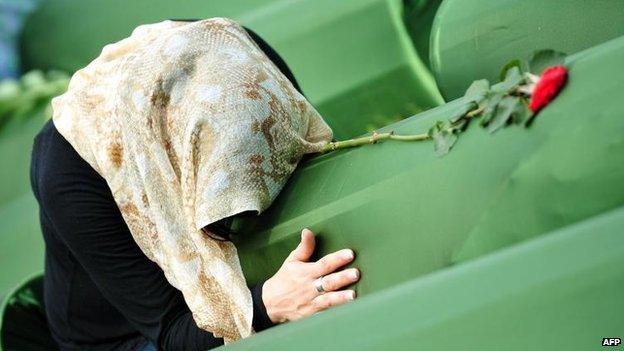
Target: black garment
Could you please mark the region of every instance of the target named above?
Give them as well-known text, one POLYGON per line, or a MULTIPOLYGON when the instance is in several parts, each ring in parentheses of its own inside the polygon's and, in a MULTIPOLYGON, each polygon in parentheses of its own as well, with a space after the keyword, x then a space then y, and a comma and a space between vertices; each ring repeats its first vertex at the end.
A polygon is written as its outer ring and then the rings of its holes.
MULTIPOLYGON (((146 257, 134 241, 105 181, 73 148, 57 131, 50 120, 35 138, 31 168, 31 181, 34 193, 40 205, 40 219, 46 246, 44 289, 47 317, 52 334, 63 350, 133 350, 145 343, 146 338, 164 350, 206 350, 222 344, 222 340, 198 328, 180 292, 169 284, 160 268, 146 257)), ((259 331, 272 325, 261 300, 261 284, 252 288, 254 307, 254 328, 259 331)))

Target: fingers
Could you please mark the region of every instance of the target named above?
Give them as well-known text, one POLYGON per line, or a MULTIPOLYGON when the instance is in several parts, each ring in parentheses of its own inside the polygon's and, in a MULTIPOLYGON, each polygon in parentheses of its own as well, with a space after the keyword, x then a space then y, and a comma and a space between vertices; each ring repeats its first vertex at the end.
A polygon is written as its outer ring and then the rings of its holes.
POLYGON ((335 271, 339 268, 351 262, 354 258, 354 254, 353 250, 349 249, 343 249, 327 255, 322 258, 315 263, 315 269, 318 276, 326 275, 335 271))
POLYGON ((313 253, 315 248, 315 240, 314 235, 312 231, 306 228, 302 230, 301 235, 301 240, 299 244, 290 254, 286 260, 291 260, 301 261, 305 262, 309 260, 313 253))
POLYGON ((355 299, 356 295, 354 290, 345 290, 341 291, 336 291, 328 292, 324 294, 317 296, 313 301, 313 307, 315 312, 317 312, 336 306, 346 303, 355 299))
POLYGON ((345 270, 327 275, 322 278, 322 283, 324 291, 334 291, 339 290, 344 287, 354 283, 358 281, 360 276, 359 270, 355 268, 351 268, 345 270))

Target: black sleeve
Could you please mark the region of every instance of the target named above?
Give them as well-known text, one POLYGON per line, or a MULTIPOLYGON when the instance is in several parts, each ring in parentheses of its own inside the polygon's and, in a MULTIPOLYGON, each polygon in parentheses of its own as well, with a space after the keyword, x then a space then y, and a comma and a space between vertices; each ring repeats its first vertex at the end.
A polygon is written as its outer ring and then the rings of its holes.
POLYGON ((262 289, 264 284, 264 280, 251 288, 251 291, 253 303, 253 325, 256 332, 260 332, 261 331, 269 328, 275 325, 270 319, 268 315, 264 304, 262 298, 262 289))
MULTIPOLYGON (((46 167, 47 171, 38 182, 38 195, 42 207, 58 235, 104 296, 139 332, 159 346, 161 350, 206 350, 223 344, 222 340, 197 327, 181 293, 169 284, 159 266, 146 257, 135 242, 122 216, 104 179, 80 157, 57 131, 58 142, 50 146, 64 149, 54 153, 53 167, 46 167)), ((252 288, 254 301, 254 321, 259 323, 257 330, 271 325, 261 300, 261 284, 252 288)))
MULTIPOLYGON (((222 344, 221 338, 218 343, 211 343, 211 340, 204 335, 207 333, 197 327, 192 317, 191 313, 186 313, 181 315, 170 324, 170 326, 161 343, 164 350, 196 350, 184 345, 184 341, 202 340, 199 349, 206 350, 222 344)), ((268 316, 264 305, 262 302, 262 290, 263 282, 260 282, 251 288, 252 297, 254 309, 253 320, 253 325, 256 332, 264 330, 274 325, 268 316)))

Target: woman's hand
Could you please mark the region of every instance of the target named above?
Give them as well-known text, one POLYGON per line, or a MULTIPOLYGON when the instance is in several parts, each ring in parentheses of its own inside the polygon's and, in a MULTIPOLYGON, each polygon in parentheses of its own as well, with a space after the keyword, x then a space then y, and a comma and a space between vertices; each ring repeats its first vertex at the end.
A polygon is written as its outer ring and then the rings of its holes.
POLYGON ((262 291, 262 299, 270 319, 275 323, 281 323, 296 320, 337 305, 345 303, 354 299, 356 295, 354 290, 339 290, 359 280, 360 274, 357 268, 351 268, 337 271, 342 267, 354 260, 354 252, 350 249, 344 249, 327 255, 315 262, 308 262, 315 249, 315 241, 314 234, 308 229, 304 229, 301 234, 301 243, 292 251, 276 274, 264 283, 262 291), (323 292, 318 292, 316 283, 319 277, 323 292))

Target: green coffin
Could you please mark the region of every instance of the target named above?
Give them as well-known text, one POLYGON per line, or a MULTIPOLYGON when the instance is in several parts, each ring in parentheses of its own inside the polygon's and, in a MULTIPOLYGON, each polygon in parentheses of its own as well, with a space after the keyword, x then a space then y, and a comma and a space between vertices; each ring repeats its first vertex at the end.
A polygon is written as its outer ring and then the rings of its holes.
MULTIPOLYGON (((233 18, 257 32, 280 53, 293 71, 307 96, 332 126, 337 138, 354 136, 390 123, 438 105, 442 102, 432 77, 416 52, 403 21, 403 0, 302 0, 298 1, 252 0, 237 1, 225 0, 212 1, 196 0, 181 2, 166 0, 49 0, 28 20, 22 42, 24 61, 29 68, 59 69, 71 72, 85 65, 98 55, 103 45, 127 37, 136 25, 174 18, 201 18, 224 16, 233 18)), ((418 23, 417 15, 409 23, 418 23)))
POLYGON ((522 59, 541 49, 554 49, 570 55, 617 37, 624 35, 624 0, 562 0, 558 1, 546 0, 445 0, 439 8, 431 33, 431 47, 430 56, 431 66, 441 91, 447 101, 462 96, 465 90, 472 81, 479 78, 498 79, 500 68, 511 60, 518 58, 522 59))
POLYGON ((232 351, 244 350, 299 351, 338 350, 342 351, 387 350, 397 351, 432 350, 526 351, 531 350, 602 350, 602 338, 621 336, 624 329, 624 300, 621 295, 624 288, 624 238, 624 207, 609 213, 594 217, 525 243, 467 263, 431 274, 359 299, 354 302, 319 314, 304 320, 276 327, 220 349, 232 351))
MULTIPOLYGON (((624 36, 582 53, 569 61, 570 82, 557 99, 540 114, 531 128, 509 127, 491 135, 475 124, 461 136, 451 153, 442 158, 436 157, 431 143, 387 142, 314 158, 299 168, 271 208, 259 218, 238 222, 242 234, 237 240, 243 268, 251 283, 268 277, 297 243, 300 229, 307 226, 320 234, 322 254, 344 247, 352 247, 359 255, 356 262, 364 274, 357 290, 364 296, 374 292, 549 232, 624 205, 624 79, 620 68, 624 58, 624 36)), ((425 131, 437 120, 447 119, 459 105, 459 100, 385 128, 400 133, 419 133, 425 131)))

